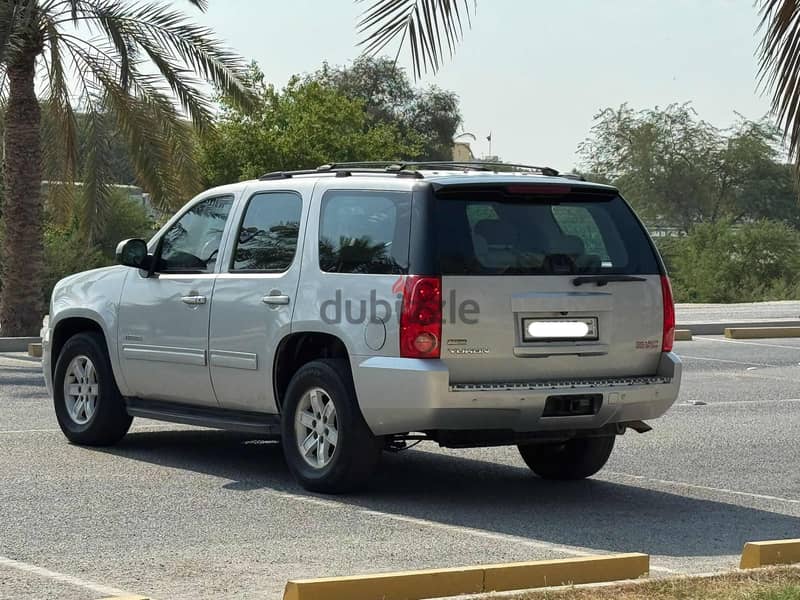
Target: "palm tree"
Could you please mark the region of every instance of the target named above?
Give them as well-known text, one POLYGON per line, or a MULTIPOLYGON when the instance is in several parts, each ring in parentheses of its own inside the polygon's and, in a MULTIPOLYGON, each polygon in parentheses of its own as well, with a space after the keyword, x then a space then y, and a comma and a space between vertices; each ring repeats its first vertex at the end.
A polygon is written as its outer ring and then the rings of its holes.
MULTIPOLYGON (((247 106, 251 93, 241 82, 245 64, 213 37, 210 30, 192 23, 184 14, 161 2, 144 3, 121 0, 0 0, 0 102, 4 110, 2 127, 4 171, 2 291, 0 321, 5 337, 37 334, 42 311, 40 304, 43 261, 41 183, 44 177, 71 182, 82 178, 88 224, 101 228, 103 205, 111 190, 106 177, 109 167, 108 134, 112 129, 123 134, 131 150, 131 159, 139 180, 162 206, 174 202, 181 190, 198 177, 194 174, 193 132, 186 122, 186 116, 200 135, 212 128, 212 105, 200 88, 202 80, 208 81, 239 105, 247 106), (83 113, 86 143, 79 149, 76 113, 83 113), (79 151, 85 168, 83 173, 76 173, 79 151)), ((207 0, 187 0, 203 11, 207 0)))

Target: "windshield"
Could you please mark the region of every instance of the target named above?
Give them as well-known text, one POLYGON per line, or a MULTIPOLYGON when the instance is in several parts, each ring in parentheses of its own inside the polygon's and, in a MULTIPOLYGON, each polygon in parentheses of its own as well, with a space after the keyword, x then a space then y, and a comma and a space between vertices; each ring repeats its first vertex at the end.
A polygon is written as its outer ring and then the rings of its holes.
POLYGON ((523 275, 622 274, 659 274, 659 265, 646 233, 626 203, 618 195, 576 194, 515 198, 502 193, 472 192, 460 193, 448 190, 447 194, 440 194, 437 204, 437 221, 440 269, 443 275, 475 275, 510 274, 523 275))

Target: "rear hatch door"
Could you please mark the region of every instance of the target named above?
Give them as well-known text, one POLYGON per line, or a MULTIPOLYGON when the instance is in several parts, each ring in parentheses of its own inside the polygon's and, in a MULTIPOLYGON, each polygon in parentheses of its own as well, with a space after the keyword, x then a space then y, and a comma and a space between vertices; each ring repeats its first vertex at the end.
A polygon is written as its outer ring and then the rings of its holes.
POLYGON ((442 276, 443 318, 441 355, 450 370, 451 383, 509 383, 620 378, 655 375, 659 363, 663 323, 661 276, 663 268, 646 231, 625 201, 612 188, 559 184, 510 184, 496 185, 442 186, 435 194, 438 264, 442 276))

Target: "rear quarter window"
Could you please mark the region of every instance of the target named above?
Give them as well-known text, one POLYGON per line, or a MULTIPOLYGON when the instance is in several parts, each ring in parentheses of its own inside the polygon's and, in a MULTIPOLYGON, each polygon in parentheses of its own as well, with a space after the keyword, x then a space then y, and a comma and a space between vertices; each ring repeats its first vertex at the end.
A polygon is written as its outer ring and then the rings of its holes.
POLYGON ((321 204, 319 242, 319 265, 322 271, 336 273, 379 274, 404 274, 408 272, 411 204, 411 194, 407 192, 373 191, 336 191, 325 192, 321 204))
POLYGON ((559 195, 513 196, 497 190, 472 190, 461 193, 446 188, 436 199, 436 228, 439 240, 438 253, 440 271, 444 275, 495 274, 526 275, 617 274, 656 274, 660 272, 659 264, 647 235, 630 208, 620 196, 606 193, 572 193, 559 195))

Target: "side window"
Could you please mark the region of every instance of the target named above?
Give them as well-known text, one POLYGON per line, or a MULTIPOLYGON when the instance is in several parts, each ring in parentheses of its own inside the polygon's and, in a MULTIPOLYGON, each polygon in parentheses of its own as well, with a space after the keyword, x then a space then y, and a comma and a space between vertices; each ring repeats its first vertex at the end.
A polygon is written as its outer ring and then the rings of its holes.
POLYGON ((283 272, 289 268, 293 261, 297 246, 302 204, 301 196, 292 192, 270 192, 256 194, 249 200, 238 235, 233 260, 232 271, 283 272))
POLYGON ((411 194, 407 192, 347 191, 328 191, 322 199, 320 223, 319 252, 320 268, 327 272, 373 274, 404 274, 408 271, 411 200, 411 194))
POLYGON ((218 255, 222 235, 233 200, 230 196, 208 199, 196 204, 166 231, 161 241, 160 259, 158 266, 159 272, 174 272, 207 273, 213 272, 218 255))

